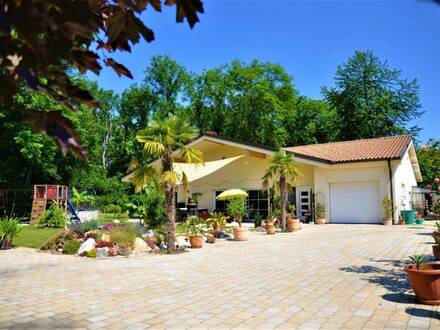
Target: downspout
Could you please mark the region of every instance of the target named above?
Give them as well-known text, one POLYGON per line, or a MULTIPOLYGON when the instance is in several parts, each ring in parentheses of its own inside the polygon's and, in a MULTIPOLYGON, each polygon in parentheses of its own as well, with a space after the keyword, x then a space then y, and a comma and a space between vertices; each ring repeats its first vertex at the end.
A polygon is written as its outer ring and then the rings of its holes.
POLYGON ((395 222, 394 220, 395 216, 395 208, 394 197, 393 178, 391 166, 391 159, 389 159, 387 160, 389 173, 390 187, 391 198, 392 210, 392 223, 394 226, 395 222))

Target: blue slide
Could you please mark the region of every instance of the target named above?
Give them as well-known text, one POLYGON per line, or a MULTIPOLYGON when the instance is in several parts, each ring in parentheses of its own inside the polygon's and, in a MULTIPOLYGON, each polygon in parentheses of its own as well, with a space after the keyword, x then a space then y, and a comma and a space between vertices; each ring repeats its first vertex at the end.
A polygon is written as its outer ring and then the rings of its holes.
POLYGON ((67 206, 68 212, 72 214, 74 220, 79 221, 80 221, 80 219, 74 207, 71 203, 69 199, 67 199, 67 206))

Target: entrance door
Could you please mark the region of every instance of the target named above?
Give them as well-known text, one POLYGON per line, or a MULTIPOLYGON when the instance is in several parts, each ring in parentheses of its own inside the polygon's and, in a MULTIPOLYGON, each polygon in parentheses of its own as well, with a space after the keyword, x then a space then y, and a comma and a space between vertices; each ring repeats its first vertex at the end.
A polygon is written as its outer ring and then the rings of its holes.
POLYGON ((311 208, 311 188, 309 187, 297 187, 296 190, 296 213, 298 218, 300 219, 304 219, 303 217, 308 213, 310 212, 311 208))

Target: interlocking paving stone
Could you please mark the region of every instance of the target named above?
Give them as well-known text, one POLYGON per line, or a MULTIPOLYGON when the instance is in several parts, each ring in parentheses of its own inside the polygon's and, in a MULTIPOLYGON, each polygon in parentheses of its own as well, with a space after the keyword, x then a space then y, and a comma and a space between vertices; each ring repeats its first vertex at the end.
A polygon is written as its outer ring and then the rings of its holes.
POLYGON ((251 328, 264 329, 356 329, 409 328, 440 329, 440 314, 437 306, 426 306, 416 303, 406 280, 403 265, 411 254, 431 254, 431 228, 420 227, 416 229, 402 226, 346 225, 305 226, 300 232, 273 235, 251 234, 248 242, 218 241, 201 249, 178 255, 153 255, 95 260, 70 256, 59 256, 22 248, 0 251, 0 328, 33 329, 81 328, 88 329, 247 329, 251 328))

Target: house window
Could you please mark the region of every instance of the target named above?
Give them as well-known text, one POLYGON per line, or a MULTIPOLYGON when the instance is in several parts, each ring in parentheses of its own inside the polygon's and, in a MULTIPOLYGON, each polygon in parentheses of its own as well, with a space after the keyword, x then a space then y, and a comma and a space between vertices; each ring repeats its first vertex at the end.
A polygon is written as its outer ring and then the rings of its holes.
MULTIPOLYGON (((246 219, 254 219, 258 213, 263 219, 267 218, 268 214, 268 209, 269 205, 268 200, 268 195, 267 191, 263 190, 247 190, 248 196, 245 201, 247 208, 248 212, 245 216, 246 219)), ((229 201, 220 201, 215 199, 215 212, 226 212, 229 201)), ((222 191, 215 191, 215 198, 219 195, 222 191)))

